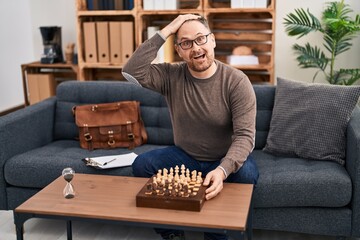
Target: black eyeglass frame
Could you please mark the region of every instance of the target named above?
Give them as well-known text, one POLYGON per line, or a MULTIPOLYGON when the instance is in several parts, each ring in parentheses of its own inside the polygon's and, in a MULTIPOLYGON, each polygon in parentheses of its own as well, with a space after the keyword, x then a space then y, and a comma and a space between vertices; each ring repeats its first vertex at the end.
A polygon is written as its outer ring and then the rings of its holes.
POLYGON ((176 44, 182 49, 185 50, 191 49, 193 46, 194 42, 199 46, 206 44, 208 41, 208 36, 213 33, 211 32, 205 35, 201 35, 196 38, 192 40, 186 40, 176 44), (190 47, 184 49, 182 45, 185 41, 186 42, 188 41, 192 42, 191 43, 190 47), (205 37, 205 41, 204 43, 200 43, 200 45, 197 41, 197 39, 201 37, 205 37))

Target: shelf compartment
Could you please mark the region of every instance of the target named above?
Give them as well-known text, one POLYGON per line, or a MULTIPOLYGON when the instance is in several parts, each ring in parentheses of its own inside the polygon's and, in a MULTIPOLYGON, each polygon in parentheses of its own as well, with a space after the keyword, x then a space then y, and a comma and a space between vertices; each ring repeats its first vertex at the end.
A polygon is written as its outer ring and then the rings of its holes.
MULTIPOLYGON (((267 9, 265 8, 231 8, 231 0, 209 0, 204 2, 204 7, 205 9, 218 8, 223 8, 238 10, 243 10, 241 9, 249 10, 256 9, 254 10, 267 9)), ((270 0, 267 8, 273 8, 273 4, 274 0, 270 0)), ((237 0, 239 1, 241 0, 237 0)), ((256 0, 252 0, 254 1, 256 0)))
POLYGON ((271 74, 268 71, 248 69, 244 68, 242 69, 240 68, 248 77, 252 84, 272 84, 271 78, 271 74))
POLYGON ((121 71, 119 68, 102 68, 99 66, 95 67, 97 68, 91 68, 87 67, 83 69, 84 71, 84 76, 87 81, 90 80, 108 80, 121 81, 125 81, 126 79, 122 76, 121 71))
MULTIPOLYGON (((202 0, 179 0, 179 8, 177 9, 178 11, 189 10, 201 10, 202 8, 202 0)), ((139 5, 139 11, 149 12, 166 11, 175 11, 173 10, 158 9, 144 10, 143 7, 143 1, 141 0, 139 0, 140 4, 139 5)), ((164 1, 168 1, 170 0, 166 0, 164 1)), ((155 1, 154 1, 155 3, 157 2, 155 1)))
POLYGON ((114 16, 129 15, 133 15, 133 10, 125 10, 121 11, 113 10, 93 10, 89 11, 87 10, 83 10, 77 12, 78 17, 91 16, 114 16))

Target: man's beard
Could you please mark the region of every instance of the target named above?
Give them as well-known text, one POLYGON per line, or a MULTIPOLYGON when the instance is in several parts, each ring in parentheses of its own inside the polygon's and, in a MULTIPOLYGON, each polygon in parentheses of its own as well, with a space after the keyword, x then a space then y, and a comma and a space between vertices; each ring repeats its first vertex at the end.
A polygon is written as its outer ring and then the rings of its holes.
POLYGON ((206 61, 200 65, 195 62, 193 62, 193 58, 188 62, 187 63, 189 68, 194 71, 197 72, 203 72, 210 68, 214 61, 214 57, 213 55, 211 56, 207 54, 209 53, 205 53, 205 57, 206 61))

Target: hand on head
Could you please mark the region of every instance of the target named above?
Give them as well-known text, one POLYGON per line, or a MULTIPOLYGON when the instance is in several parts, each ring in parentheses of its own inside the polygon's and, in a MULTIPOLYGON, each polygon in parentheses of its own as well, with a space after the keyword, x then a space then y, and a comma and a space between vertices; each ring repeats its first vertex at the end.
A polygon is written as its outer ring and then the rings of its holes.
POLYGON ((162 35, 167 38, 168 37, 173 34, 175 34, 185 21, 195 19, 201 18, 200 17, 199 15, 191 14, 183 14, 185 15, 180 15, 177 17, 170 23, 161 30, 162 35))

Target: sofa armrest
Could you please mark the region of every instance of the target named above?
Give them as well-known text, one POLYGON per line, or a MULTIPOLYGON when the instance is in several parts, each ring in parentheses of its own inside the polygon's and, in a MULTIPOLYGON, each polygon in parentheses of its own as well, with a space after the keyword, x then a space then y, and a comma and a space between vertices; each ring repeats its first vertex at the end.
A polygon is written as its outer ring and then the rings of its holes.
MULTIPOLYGON (((351 204, 352 212, 352 226, 360 226, 360 108, 356 107, 349 122, 347 130, 347 145, 346 164, 346 168, 351 178, 353 187, 352 200, 351 204)), ((352 236, 360 236, 360 228, 352 227, 352 236)))
POLYGON ((54 97, 36 104, 6 115, 0 118, 0 209, 7 209, 6 188, 6 183, 4 177, 4 166, 7 160, 14 156, 28 151, 44 145, 51 142, 53 139, 54 113, 55 113, 56 98, 54 97))

